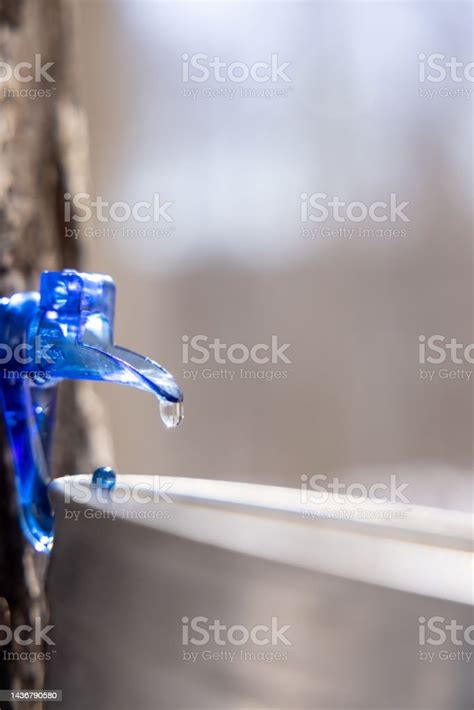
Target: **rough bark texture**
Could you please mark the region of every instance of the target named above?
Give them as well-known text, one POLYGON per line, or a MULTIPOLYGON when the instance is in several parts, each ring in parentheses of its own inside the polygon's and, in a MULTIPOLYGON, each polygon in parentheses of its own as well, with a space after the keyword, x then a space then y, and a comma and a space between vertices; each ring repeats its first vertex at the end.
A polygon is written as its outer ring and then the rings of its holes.
MULTIPOLYGON (((76 98, 70 58, 73 26, 73 3, 59 0, 0 0, 0 62, 0 112, 0 297, 17 291, 37 289, 41 270, 80 267, 79 241, 64 238, 63 194, 86 190, 87 164, 86 123, 76 98), (40 63, 54 62, 48 70, 54 81, 44 77, 25 83, 7 77, 6 65, 13 67, 19 62, 35 63, 35 55, 40 55, 40 63)), ((0 421, 0 623, 14 627, 44 615, 43 572, 44 562, 23 544, 16 519, 14 478, 3 426, 0 421)), ((61 392, 56 436, 55 469, 63 474, 90 471, 96 460, 94 447, 101 437, 95 423, 98 413, 91 390, 64 382, 61 392)), ((4 661, 5 647, 0 647, 0 689, 41 688, 43 675, 41 663, 4 661)))

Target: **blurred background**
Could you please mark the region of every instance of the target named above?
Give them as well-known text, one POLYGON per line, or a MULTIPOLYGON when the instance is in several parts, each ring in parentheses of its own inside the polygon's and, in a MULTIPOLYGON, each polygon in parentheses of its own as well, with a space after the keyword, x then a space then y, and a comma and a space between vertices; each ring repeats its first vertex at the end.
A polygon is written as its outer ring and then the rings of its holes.
MULTIPOLYGON (((392 474, 409 483, 409 502, 463 509, 472 507, 473 384, 465 374, 443 379, 439 365, 431 381, 420 377, 419 336, 439 334, 466 344, 474 342, 472 303, 472 94, 444 95, 440 89, 473 89, 472 80, 433 82, 420 80, 424 54, 441 53, 465 63, 472 61, 472 5, 465 3, 383 3, 83 2, 77 17, 80 92, 90 121, 91 197, 131 205, 159 194, 164 213, 156 223, 99 221, 96 217, 82 226, 88 270, 112 274, 118 287, 116 342, 156 359, 175 375, 185 392, 185 420, 180 428, 168 432, 162 427, 156 402, 145 393, 98 385, 109 419, 120 473, 184 475, 299 486, 301 475, 323 474, 349 481, 385 481, 392 474), (306 195, 320 192, 349 202, 406 201, 405 216, 387 224, 329 218, 322 224, 302 220, 306 195), (186 362, 186 356, 205 357, 190 342, 197 334, 229 345, 286 344, 289 363, 216 363, 211 351, 208 363, 186 362), (274 53, 287 72, 266 83, 233 81, 226 73, 230 63, 268 62, 274 53), (215 57, 227 65, 223 81, 190 63, 196 53, 202 68, 215 57), (154 236, 109 236, 107 228, 131 229, 154 228, 154 236), (356 228, 352 239, 340 232, 309 232, 304 229, 340 230, 356 228), (85 227, 98 229, 92 237, 85 227)), ((449 369, 472 371, 472 363, 449 369)))

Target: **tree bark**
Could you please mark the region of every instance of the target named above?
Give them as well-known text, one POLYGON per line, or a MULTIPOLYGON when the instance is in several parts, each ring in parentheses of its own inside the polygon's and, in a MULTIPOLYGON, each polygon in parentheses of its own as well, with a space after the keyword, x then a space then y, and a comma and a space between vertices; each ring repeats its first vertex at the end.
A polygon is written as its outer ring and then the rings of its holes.
MULTIPOLYGON (((0 0, 0 61, 4 63, 0 65, 0 296, 8 296, 17 291, 37 290, 40 272, 45 269, 80 268, 80 241, 64 238, 64 193, 87 191, 87 155, 86 122, 77 99, 72 69, 73 3, 65 0, 0 0), (35 65, 35 61, 44 64, 52 62, 45 75, 24 83, 15 79, 6 68, 25 61, 35 65)), ((24 543, 18 526, 15 502, 15 482, 3 425, 0 421, 0 624, 15 627, 21 624, 32 624, 35 617, 45 618, 46 609, 43 582, 45 558, 40 558, 24 543)), ((65 473, 91 472, 93 465, 101 463, 96 452, 102 443, 96 403, 90 388, 64 383, 61 388, 57 421, 55 471, 65 473)), ((37 689, 42 687, 43 669, 40 662, 4 662, 4 647, 0 647, 0 689, 37 689)))

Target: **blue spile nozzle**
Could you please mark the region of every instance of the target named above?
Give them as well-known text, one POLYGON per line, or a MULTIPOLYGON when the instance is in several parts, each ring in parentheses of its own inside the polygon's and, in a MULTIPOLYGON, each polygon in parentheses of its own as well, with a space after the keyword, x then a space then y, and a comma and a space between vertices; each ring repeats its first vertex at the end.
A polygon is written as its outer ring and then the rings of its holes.
POLYGON ((159 399, 162 418, 166 426, 176 426, 182 419, 182 392, 170 373, 154 361, 113 344, 113 328, 115 301, 115 284, 109 276, 65 270, 61 272, 43 272, 39 292, 18 293, 9 298, 0 299, 0 346, 8 356, 2 358, 4 366, 0 373, 0 401, 7 430, 16 474, 21 525, 26 535, 38 551, 46 551, 51 548, 53 533, 52 514, 47 493, 47 485, 50 480, 51 442, 55 416, 56 386, 62 379, 74 379, 104 381, 133 386, 151 392, 159 399))

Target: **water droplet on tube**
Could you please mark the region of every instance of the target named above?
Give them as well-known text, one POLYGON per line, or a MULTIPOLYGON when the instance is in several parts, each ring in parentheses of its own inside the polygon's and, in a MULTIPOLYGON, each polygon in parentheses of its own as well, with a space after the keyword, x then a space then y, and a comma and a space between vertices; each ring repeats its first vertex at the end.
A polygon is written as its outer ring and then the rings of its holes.
POLYGON ((115 486, 116 480, 116 475, 111 467, 100 467, 94 471, 92 478, 91 486, 97 488, 101 488, 105 490, 110 490, 115 486))

